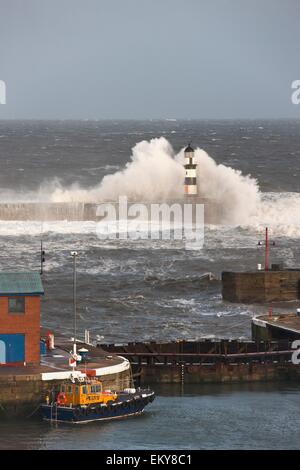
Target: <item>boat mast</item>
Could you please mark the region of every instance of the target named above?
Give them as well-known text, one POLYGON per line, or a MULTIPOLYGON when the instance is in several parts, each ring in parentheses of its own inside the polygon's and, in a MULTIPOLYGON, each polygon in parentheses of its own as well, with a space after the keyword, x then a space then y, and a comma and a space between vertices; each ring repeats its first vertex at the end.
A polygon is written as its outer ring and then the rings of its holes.
POLYGON ((73 302, 74 314, 73 323, 74 331, 73 350, 73 354, 75 359, 77 353, 76 349, 76 345, 77 325, 77 311, 76 290, 77 287, 76 282, 76 258, 79 252, 75 251, 71 251, 71 255, 73 258, 73 302))

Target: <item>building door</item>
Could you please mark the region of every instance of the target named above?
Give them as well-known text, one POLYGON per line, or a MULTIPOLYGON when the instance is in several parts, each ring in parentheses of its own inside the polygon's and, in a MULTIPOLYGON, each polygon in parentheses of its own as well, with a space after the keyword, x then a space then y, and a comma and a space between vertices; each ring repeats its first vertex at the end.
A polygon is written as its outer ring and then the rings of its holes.
POLYGON ((6 362, 6 346, 4 341, 2 340, 0 340, 0 364, 5 364, 6 362))
POLYGON ((4 363, 16 363, 25 361, 25 334, 0 334, 0 343, 4 343, 4 347, 5 357, 4 363))

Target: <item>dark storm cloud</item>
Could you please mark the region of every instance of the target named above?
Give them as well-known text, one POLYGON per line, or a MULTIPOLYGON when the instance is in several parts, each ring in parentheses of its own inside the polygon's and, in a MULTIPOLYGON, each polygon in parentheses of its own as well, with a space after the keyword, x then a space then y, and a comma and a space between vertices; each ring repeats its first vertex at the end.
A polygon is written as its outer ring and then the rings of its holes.
POLYGON ((135 118, 168 117, 198 118, 271 117, 300 116, 300 106, 291 105, 291 81, 300 78, 300 35, 298 23, 300 8, 298 0, 187 0, 0 0, 0 79, 5 80, 7 87, 7 105, 0 105, 0 118, 135 118))

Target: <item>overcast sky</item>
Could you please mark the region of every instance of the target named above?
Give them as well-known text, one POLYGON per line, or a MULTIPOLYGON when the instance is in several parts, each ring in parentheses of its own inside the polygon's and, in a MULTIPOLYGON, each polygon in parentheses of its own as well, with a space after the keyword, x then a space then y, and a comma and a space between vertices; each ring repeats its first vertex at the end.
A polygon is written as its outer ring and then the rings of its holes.
POLYGON ((0 79, 7 83, 7 105, 0 105, 0 118, 88 119, 111 118, 258 118, 300 117, 300 107, 291 103, 291 82, 300 78, 300 0, 0 0, 0 79))

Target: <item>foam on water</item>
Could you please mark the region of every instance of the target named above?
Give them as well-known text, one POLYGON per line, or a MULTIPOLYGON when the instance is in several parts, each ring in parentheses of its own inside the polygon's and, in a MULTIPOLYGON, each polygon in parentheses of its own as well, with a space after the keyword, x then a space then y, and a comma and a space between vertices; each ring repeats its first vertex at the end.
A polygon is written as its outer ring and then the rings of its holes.
POLYGON ((282 235, 293 238, 300 236, 300 193, 265 193, 261 195, 261 200, 258 206, 257 214, 252 216, 249 220, 249 225, 255 227, 259 227, 262 223, 268 226, 272 227, 273 232, 278 236, 282 235))
POLYGON ((71 221, 73 222, 65 221, 51 221, 42 223, 38 221, 1 221, 0 226, 0 236, 35 236, 40 237, 41 233, 46 234, 46 233, 69 234, 85 234, 96 233, 96 222, 92 221, 71 221))

